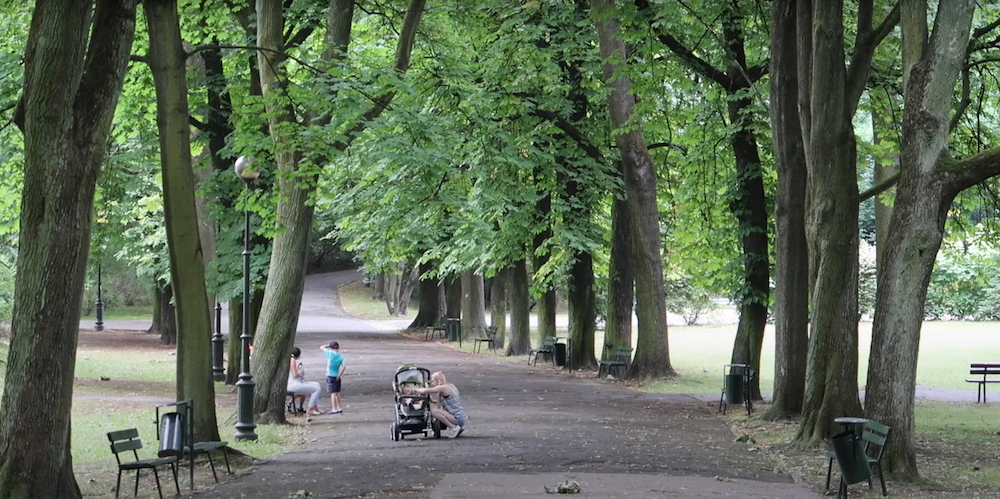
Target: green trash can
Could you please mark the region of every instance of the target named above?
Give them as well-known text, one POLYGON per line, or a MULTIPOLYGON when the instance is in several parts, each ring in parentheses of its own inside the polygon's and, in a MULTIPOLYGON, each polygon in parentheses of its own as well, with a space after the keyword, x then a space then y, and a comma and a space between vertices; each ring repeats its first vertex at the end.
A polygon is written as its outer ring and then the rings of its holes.
POLYGON ((844 482, 849 485, 867 480, 873 475, 865 452, 863 439, 852 430, 849 430, 836 435, 831 438, 831 442, 844 482))
POLYGON ((726 402, 729 404, 743 404, 745 401, 745 389, 744 382, 745 378, 743 374, 735 374, 731 373, 725 375, 725 386, 726 402))
POLYGON ((554 363, 556 367, 562 367, 566 365, 567 361, 567 343, 555 343, 554 348, 554 363))
POLYGON ((459 318, 447 318, 445 326, 446 328, 446 333, 448 337, 449 341, 458 341, 461 335, 461 322, 459 318))

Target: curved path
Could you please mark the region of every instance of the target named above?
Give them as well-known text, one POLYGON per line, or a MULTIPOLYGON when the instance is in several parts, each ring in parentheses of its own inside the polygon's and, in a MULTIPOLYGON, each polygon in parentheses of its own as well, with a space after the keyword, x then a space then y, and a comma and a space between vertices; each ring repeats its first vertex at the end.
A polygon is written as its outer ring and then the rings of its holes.
MULTIPOLYGON (((695 397, 645 394, 577 373, 571 376, 547 366, 529 366, 522 360, 463 353, 440 343, 409 340, 395 332, 346 316, 337 303, 336 286, 359 277, 354 271, 308 277, 297 340, 311 380, 325 372, 325 361, 317 346, 338 339, 348 364, 344 382, 344 414, 316 416, 307 423, 308 435, 300 445, 206 491, 217 498, 353 497, 446 498, 517 498, 546 496, 544 488, 572 478, 581 484, 582 492, 573 497, 742 498, 815 498, 821 495, 771 470, 772 464, 733 436, 724 422, 695 397), (467 431, 458 440, 407 438, 397 443, 390 440, 389 424, 395 419, 391 384, 397 366, 407 363, 445 372, 460 389, 470 418, 467 431)), ((328 397, 324 394, 321 407, 329 407, 328 397)))

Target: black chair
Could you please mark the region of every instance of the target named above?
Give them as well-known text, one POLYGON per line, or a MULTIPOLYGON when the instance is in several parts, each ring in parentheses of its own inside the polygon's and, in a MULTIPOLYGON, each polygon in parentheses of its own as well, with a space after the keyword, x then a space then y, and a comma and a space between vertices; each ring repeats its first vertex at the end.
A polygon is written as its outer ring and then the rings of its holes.
POLYGON ((134 496, 137 496, 140 475, 141 469, 151 469, 154 474, 160 499, 163 497, 157 469, 161 466, 169 466, 173 475, 177 495, 180 495, 177 473, 178 456, 174 456, 145 459, 139 459, 137 450, 142 448, 142 443, 135 428, 106 433, 111 445, 111 449, 115 456, 118 466, 118 473, 115 497, 119 497, 119 492, 122 472, 135 470, 136 474, 134 492, 134 496), (121 453, 126 453, 132 450, 134 461, 122 460, 121 453))
MULTIPOLYGON (((880 462, 887 442, 891 433, 891 428, 876 421, 869 421, 863 426, 861 438, 862 443, 865 447, 865 454, 873 474, 877 471, 881 487, 882 495, 887 497, 887 491, 882 468, 880 462)), ((827 454, 829 459, 826 483, 826 489, 829 490, 831 478, 833 461, 837 458, 833 450, 829 450, 827 454)), ((873 484, 870 476, 868 479, 869 490, 873 490, 873 484)), ((846 486, 841 483, 841 491, 846 491, 846 486)))
POLYGON ((556 339, 554 336, 549 336, 544 339, 541 347, 536 349, 530 349, 528 356, 528 364, 537 365, 538 356, 543 356, 554 364, 554 354, 556 339))
POLYGON ((474 339, 474 353, 478 353, 483 342, 487 344, 487 348, 496 352, 496 340, 497 330, 496 326, 488 326, 485 331, 485 335, 486 336, 474 339))
POLYGON ((440 339, 445 339, 446 335, 446 318, 442 317, 439 320, 437 325, 431 326, 427 326, 425 330, 425 341, 434 339, 435 335, 440 335, 440 339))

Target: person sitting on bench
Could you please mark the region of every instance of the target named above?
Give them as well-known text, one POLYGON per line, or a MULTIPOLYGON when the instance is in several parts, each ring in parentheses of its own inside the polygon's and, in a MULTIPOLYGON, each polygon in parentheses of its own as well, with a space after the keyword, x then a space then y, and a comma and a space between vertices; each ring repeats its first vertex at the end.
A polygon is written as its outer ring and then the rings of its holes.
POLYGON ((293 347, 291 355, 287 391, 293 393, 296 397, 301 396, 309 395, 310 398, 308 408, 305 412, 310 415, 318 415, 322 414, 318 407, 318 401, 321 388, 319 382, 314 382, 306 381, 305 374, 305 370, 300 359, 301 351, 298 347, 293 347))

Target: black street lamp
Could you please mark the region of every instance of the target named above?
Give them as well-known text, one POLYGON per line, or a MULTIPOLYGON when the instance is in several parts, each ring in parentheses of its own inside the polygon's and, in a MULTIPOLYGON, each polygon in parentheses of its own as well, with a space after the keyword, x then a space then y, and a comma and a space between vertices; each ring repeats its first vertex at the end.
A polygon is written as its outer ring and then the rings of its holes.
POLYGON ((223 360, 224 340, 221 331, 221 317, 222 307, 220 303, 216 300, 215 313, 215 330, 211 340, 212 344, 212 367, 213 377, 215 381, 221 381, 225 379, 225 370, 223 364, 223 360))
POLYGON ((98 280, 97 285, 97 297, 95 305, 95 316, 96 318, 94 330, 97 331, 104 331, 104 326, 103 317, 104 307, 102 287, 102 273, 101 264, 98 262, 97 271, 98 280))
POLYGON ((255 386, 250 370, 250 343, 251 337, 249 328, 250 316, 250 258, 251 254, 249 250, 250 214, 248 207, 248 193, 252 183, 258 178, 259 172, 252 169, 250 160, 245 156, 240 156, 235 163, 235 173, 245 182, 244 199, 244 213, 245 217, 244 234, 243 267, 243 315, 241 341, 241 370, 236 384, 237 396, 237 418, 235 440, 256 440, 257 436, 254 430, 256 426, 253 421, 253 393, 255 386))

